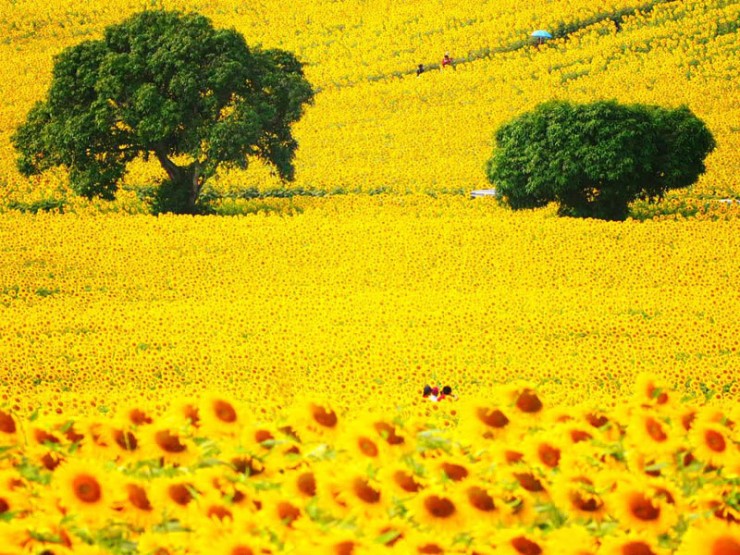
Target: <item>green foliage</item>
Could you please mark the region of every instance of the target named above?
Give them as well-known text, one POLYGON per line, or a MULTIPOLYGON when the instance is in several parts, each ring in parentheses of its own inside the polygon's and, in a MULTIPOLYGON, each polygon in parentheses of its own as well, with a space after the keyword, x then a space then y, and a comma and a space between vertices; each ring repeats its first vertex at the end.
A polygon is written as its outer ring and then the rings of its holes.
POLYGON ((504 200, 514 209, 536 208, 557 201, 560 215, 618 220, 627 218, 629 203, 637 199, 652 200, 660 199, 668 190, 686 187, 694 183, 705 170, 704 159, 716 146, 710 130, 688 108, 666 109, 657 106, 621 105, 609 100, 580 105, 562 101, 551 101, 503 125, 495 134, 496 148, 486 168, 489 181, 495 185, 498 198, 504 200))
POLYGON ((55 60, 52 83, 45 101, 36 103, 13 137, 13 144, 19 152, 18 167, 27 176, 59 165, 69 168, 71 184, 79 195, 113 199, 129 162, 138 157, 155 156, 169 175, 154 205, 157 211, 195 212, 200 191, 219 166, 246 168, 250 157, 258 157, 271 165, 282 179, 294 179, 293 159, 297 144, 291 133, 291 125, 301 117, 305 105, 313 100, 313 90, 304 76, 301 63, 290 52, 250 48, 242 35, 233 30, 216 30, 206 17, 154 9, 137 14, 122 23, 108 27, 102 40, 87 41, 63 51, 55 60))

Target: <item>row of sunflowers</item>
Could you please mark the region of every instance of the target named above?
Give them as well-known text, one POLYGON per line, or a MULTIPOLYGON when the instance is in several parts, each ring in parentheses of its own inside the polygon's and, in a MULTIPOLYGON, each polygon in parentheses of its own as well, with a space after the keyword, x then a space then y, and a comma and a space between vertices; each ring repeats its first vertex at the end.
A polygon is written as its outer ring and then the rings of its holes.
POLYGON ((612 411, 589 405, 554 407, 527 383, 510 383, 485 397, 436 404, 433 416, 422 419, 384 413, 355 414, 334 409, 330 402, 304 400, 276 419, 260 420, 253 407, 213 393, 195 402, 174 401, 163 415, 134 404, 112 417, 79 418, 76 414, 25 418, 7 409, 0 409, 0 540, 4 553, 70 553, 213 554, 326 553, 342 555, 369 553, 447 553, 533 555, 735 555, 740 548, 740 413, 683 401, 665 385, 643 374, 632 397, 612 411))

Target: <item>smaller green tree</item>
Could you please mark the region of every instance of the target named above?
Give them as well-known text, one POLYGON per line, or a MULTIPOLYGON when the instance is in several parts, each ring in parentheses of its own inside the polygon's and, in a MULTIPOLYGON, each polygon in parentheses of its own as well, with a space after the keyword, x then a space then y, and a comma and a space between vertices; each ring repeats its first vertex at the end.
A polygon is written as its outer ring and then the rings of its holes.
POLYGON ((272 166, 283 179, 292 180, 294 175, 293 159, 297 144, 291 133, 291 125, 298 120, 313 97, 312 87, 304 77, 302 65, 291 52, 251 48, 236 30, 214 29, 210 20, 200 14, 153 10, 139 13, 120 23, 107 28, 101 40, 90 40, 66 49, 56 57, 51 85, 46 100, 36 104, 11 139, 19 154, 18 167, 25 175, 37 174, 57 165, 67 167, 74 191, 88 197, 113 198, 129 162, 140 157, 157 159, 168 176, 158 189, 158 210, 195 213, 200 192, 219 167, 246 167, 250 157, 260 158, 272 166))
POLYGON ((628 204, 637 199, 657 200, 669 190, 686 187, 694 183, 705 170, 704 159, 715 147, 714 138, 704 123, 685 107, 674 109, 642 105, 621 105, 613 101, 600 101, 588 104, 576 104, 565 101, 549 101, 505 124, 496 131, 494 152, 486 167, 487 177, 495 187, 497 197, 516 209, 538 208, 552 202, 559 203, 559 214, 622 221, 628 216, 628 204))

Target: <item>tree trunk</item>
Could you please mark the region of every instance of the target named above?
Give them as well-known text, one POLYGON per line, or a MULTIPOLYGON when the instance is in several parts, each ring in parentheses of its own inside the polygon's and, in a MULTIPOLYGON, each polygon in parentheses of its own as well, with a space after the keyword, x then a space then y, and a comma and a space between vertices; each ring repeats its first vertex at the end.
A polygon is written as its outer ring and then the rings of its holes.
POLYGON ((163 151, 156 150, 155 153, 160 163, 168 175, 168 180, 159 187, 156 211, 193 214, 197 213, 197 202, 202 186, 201 165, 197 162, 184 166, 179 166, 172 162, 163 151))

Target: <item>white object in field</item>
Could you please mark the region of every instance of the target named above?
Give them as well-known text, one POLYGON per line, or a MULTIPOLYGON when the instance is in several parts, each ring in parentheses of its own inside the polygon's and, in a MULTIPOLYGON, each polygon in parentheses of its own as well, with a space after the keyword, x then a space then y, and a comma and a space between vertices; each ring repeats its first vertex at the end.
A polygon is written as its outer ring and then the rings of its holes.
POLYGON ((496 194, 496 190, 492 188, 493 189, 487 189, 475 190, 471 191, 471 198, 478 198, 490 196, 495 196, 496 194))

